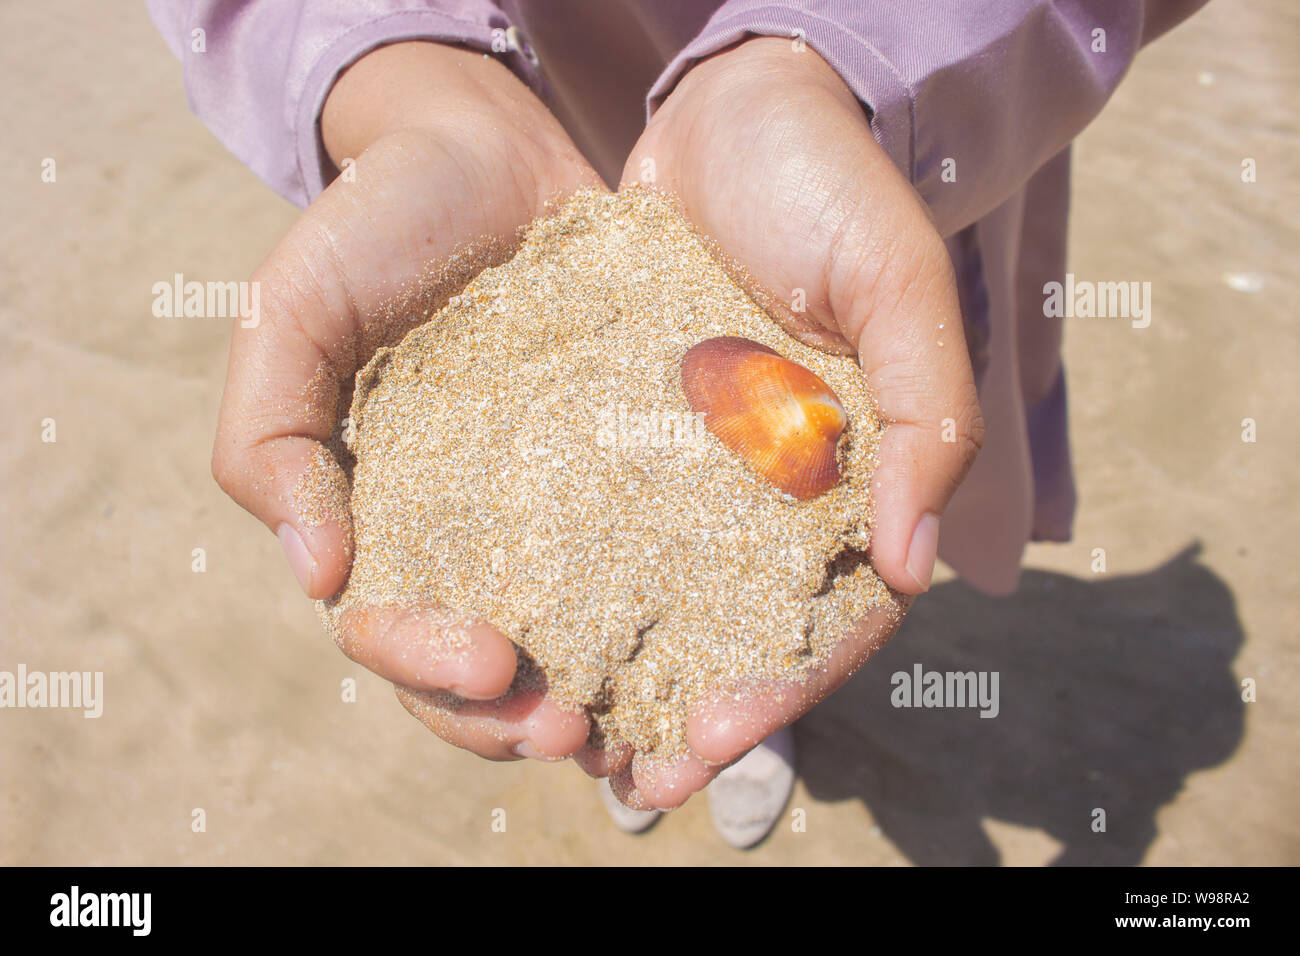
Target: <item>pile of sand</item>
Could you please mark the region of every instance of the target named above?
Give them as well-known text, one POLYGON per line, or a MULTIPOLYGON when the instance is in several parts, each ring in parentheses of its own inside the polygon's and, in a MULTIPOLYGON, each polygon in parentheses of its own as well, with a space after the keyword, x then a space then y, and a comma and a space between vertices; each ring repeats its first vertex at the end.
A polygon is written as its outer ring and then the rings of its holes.
POLYGON ((844 631, 870 608, 896 600, 863 559, 870 538, 868 484, 881 427, 855 360, 821 353, 790 338, 738 287, 668 200, 634 188, 617 193, 582 191, 553 216, 530 225, 513 260, 482 272, 462 293, 392 348, 380 350, 359 376, 345 440, 355 460, 350 495, 356 558, 345 590, 320 607, 328 626, 336 630, 341 614, 360 605, 438 604, 493 622, 539 666, 557 702, 590 711, 599 735, 670 756, 683 750, 687 707, 705 695, 753 679, 790 678, 825 658, 844 631), (716 336, 744 336, 808 367, 836 391, 850 419, 840 449, 843 482, 818 498, 797 502, 757 474, 701 426, 682 393, 681 362, 688 348, 716 336))

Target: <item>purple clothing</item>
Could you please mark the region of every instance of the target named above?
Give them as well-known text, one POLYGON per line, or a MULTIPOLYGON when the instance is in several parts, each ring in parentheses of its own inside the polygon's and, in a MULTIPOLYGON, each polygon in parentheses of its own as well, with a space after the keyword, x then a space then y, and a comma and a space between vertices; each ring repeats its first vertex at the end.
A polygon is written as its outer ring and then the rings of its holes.
POLYGON ((965 323, 987 428, 985 447, 943 518, 940 555, 972 585, 996 594, 1014 590, 1026 541, 1069 539, 1075 501, 1067 435, 1065 379, 1060 357, 1061 319, 1043 316, 1043 284, 1064 279, 1070 142, 1099 111, 1142 46, 1199 8, 1206 0, 724 0, 363 0, 310 3, 305 0, 147 0, 154 20, 182 62, 191 108, 230 150, 284 197, 303 206, 337 174, 320 141, 319 116, 331 85, 345 67, 376 46, 411 38, 458 42, 498 55, 547 102, 600 173, 614 179, 642 124, 695 61, 751 34, 798 38, 825 58, 869 109, 874 136, 929 204, 956 268, 965 323))

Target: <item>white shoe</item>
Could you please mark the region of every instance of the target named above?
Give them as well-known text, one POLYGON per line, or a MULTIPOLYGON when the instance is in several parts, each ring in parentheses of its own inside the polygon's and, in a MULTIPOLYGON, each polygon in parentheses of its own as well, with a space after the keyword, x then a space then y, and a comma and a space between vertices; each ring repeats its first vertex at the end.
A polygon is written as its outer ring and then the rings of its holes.
POLYGON ((601 778, 598 782, 598 792, 605 809, 617 827, 625 833, 638 834, 650 828, 662 815, 662 811, 657 810, 645 811, 631 809, 622 804, 614 794, 607 778, 601 778))
POLYGON ((729 845, 738 849, 747 849, 761 842, 777 823, 793 790, 795 777, 793 732, 787 727, 771 735, 739 761, 720 773, 707 787, 711 819, 716 830, 729 845))

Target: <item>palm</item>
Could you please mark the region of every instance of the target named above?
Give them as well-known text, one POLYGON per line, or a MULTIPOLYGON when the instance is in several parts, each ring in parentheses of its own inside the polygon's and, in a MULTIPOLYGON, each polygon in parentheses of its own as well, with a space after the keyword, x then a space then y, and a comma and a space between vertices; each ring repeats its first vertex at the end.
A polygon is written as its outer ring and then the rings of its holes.
POLYGON ((763 104, 742 102, 755 92, 737 91, 739 102, 686 104, 651 127, 638 145, 628 169, 641 169, 640 159, 655 157, 656 185, 676 195, 702 233, 719 241, 725 253, 763 286, 748 285, 795 334, 824 347, 847 350, 830 314, 827 263, 834 261, 836 243, 853 208, 852 196, 834 188, 843 166, 843 137, 808 125, 808 109, 788 99, 763 104))
POLYGON ((484 149, 480 143, 458 143, 449 132, 410 131, 390 136, 374 145, 317 200, 256 275, 285 311, 298 316, 314 314, 302 300, 319 297, 338 304, 321 316, 329 325, 304 329, 330 353, 330 345, 365 343, 355 354, 329 356, 345 371, 355 371, 375 351, 374 332, 382 326, 387 338, 399 334, 428 315, 429 300, 448 293, 470 276, 455 264, 466 250, 498 254, 509 246, 518 228, 540 212, 538 197, 521 185, 528 177, 546 178, 557 193, 580 185, 579 175, 547 174, 512 159, 506 148, 484 149))

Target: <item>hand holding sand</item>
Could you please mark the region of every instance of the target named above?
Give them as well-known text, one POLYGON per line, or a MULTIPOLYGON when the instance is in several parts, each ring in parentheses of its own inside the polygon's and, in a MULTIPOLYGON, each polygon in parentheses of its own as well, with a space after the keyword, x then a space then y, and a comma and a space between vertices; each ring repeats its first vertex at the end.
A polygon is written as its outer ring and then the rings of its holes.
MULTIPOLYGON (((677 197, 689 219, 747 274, 747 289, 797 337, 825 349, 856 354, 887 427, 870 487, 875 507, 870 560, 881 577, 900 593, 915 594, 928 588, 936 556, 940 516, 980 447, 983 431, 951 266, 922 201, 875 142, 862 107, 842 80, 817 54, 782 39, 752 39, 702 62, 686 75, 652 120, 626 165, 624 181, 640 182, 651 169, 656 186, 677 197), (955 421, 957 441, 940 440, 944 419, 955 421), (790 308, 797 296, 806 303, 806 312, 790 308)), ((610 781, 624 801, 639 808, 677 806, 716 775, 718 763, 735 759, 770 733, 788 724, 844 682, 893 631, 887 616, 873 611, 831 657, 799 683, 763 686, 741 696, 726 695, 693 711, 686 735, 694 755, 665 765, 640 756, 610 781)))
MULTIPOLYGON (((212 471, 226 491, 278 535, 301 586, 312 598, 328 598, 344 584, 353 558, 353 530, 346 503, 346 478, 327 446, 346 410, 354 374, 380 345, 392 344, 484 263, 502 258, 518 227, 540 215, 546 202, 598 179, 545 108, 505 67, 473 52, 430 43, 404 43, 380 48, 359 61, 334 85, 321 122, 327 148, 336 165, 347 171, 307 209, 252 277, 263 286, 262 322, 255 329, 235 328, 212 471), (474 242, 479 256, 454 257, 474 242)), ((428 690, 445 688, 471 699, 465 712, 441 726, 442 736, 485 757, 506 760, 525 753, 569 753, 587 738, 586 719, 557 710, 534 693, 498 700, 515 678, 515 651, 491 625, 454 618, 434 606, 405 612, 374 608, 346 622, 338 641, 347 655, 400 686, 428 690)))
MULTIPOLYGON (((847 484, 815 508, 791 511, 709 447, 715 494, 698 499, 700 462, 583 461, 610 472, 549 497, 536 489, 557 474, 537 461, 589 419, 597 384, 638 401, 681 401, 681 385, 663 376, 701 334, 740 335, 781 348, 838 385, 857 423, 856 455, 875 455, 880 427, 855 367, 817 351, 859 354, 891 427, 879 447, 872 557, 884 581, 905 594, 928 586, 941 511, 978 445, 979 421, 946 255, 917 198, 876 150, 855 99, 813 53, 792 57, 785 42, 754 41, 699 65, 670 98, 628 162, 634 174, 654 159, 658 185, 677 194, 691 219, 748 273, 743 284, 806 345, 791 343, 714 268, 683 222, 646 199, 606 203, 598 190, 555 220, 532 229, 524 260, 483 276, 398 349, 381 351, 358 379, 348 446, 331 443, 340 460, 358 455, 354 488, 328 451, 354 371, 432 312, 477 269, 500 262, 516 228, 542 214, 546 202, 596 180, 541 105, 491 62, 431 45, 399 45, 366 57, 336 87, 325 112, 325 140, 336 162, 360 152, 355 178, 328 189, 258 273, 270 290, 271 322, 236 338, 214 466, 226 489, 278 533, 307 592, 326 601, 325 619, 348 655, 397 683, 404 704, 445 739, 489 758, 576 755, 588 772, 610 774, 630 805, 676 806, 713 777, 713 769, 796 717, 843 681, 897 627, 897 609, 873 573, 852 561, 842 580, 822 563, 850 553, 865 530, 866 459, 854 463, 847 484), (711 523, 715 546, 735 529, 723 500, 739 501, 749 527, 775 532, 722 563, 680 543, 711 523), (518 676, 512 645, 485 618, 500 626, 559 686, 559 705, 530 670, 518 676), (700 608, 673 588, 684 575, 692 586, 716 570, 725 572, 700 608), (701 692, 742 675, 752 690, 709 702, 701 692), (584 745, 593 703, 600 737, 610 731, 614 746, 584 745), (944 448, 937 430, 951 416, 966 440, 944 448), (803 314, 771 297, 798 287, 808 302, 803 314), (739 606, 749 642, 716 620, 739 606), (689 506, 676 526, 661 509, 662 493, 689 506), (789 581, 790 557, 810 553, 805 581, 789 581), (578 395, 565 393, 559 371, 570 373, 578 395), (458 421, 477 402, 491 414, 458 421), (602 547, 617 563, 592 565, 602 547), (605 577, 583 601, 581 584, 605 577), (646 519, 638 540, 625 524, 646 519), (743 581, 744 560, 762 569, 743 581), (441 607, 473 608, 475 619, 441 607)), ((564 469, 593 450, 580 440, 551 462, 564 469)))

